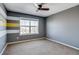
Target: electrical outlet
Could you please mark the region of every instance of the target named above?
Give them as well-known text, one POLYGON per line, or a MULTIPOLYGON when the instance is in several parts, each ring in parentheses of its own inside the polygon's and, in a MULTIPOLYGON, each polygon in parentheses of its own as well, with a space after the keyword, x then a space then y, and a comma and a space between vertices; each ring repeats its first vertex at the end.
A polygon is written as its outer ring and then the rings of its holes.
POLYGON ((20 37, 17 37, 17 41, 19 38, 20 37))

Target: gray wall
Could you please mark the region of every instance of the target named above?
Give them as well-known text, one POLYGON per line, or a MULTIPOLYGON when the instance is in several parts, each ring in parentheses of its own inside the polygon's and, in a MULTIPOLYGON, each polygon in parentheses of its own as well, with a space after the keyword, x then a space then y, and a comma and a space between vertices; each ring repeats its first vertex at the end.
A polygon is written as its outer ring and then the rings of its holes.
POLYGON ((79 48, 79 6, 74 7, 72 8, 61 12, 50 16, 47 18, 47 37, 53 40, 58 40, 56 41, 62 42, 66 44, 68 44, 75 47, 79 48))
MULTIPOLYGON (((18 23, 19 23, 19 19, 20 21, 19 17, 31 18, 38 19, 39 19, 39 34, 35 35, 22 35, 21 37, 20 32, 12 33, 8 33, 7 39, 8 37, 8 42, 11 42, 21 40, 25 40, 29 39, 38 38, 45 37, 45 26, 46 28, 45 23, 45 18, 31 15, 19 13, 11 12, 9 10, 8 14, 8 18, 6 19, 10 21, 7 22, 11 22, 11 20, 18 23), (15 21, 15 20, 16 20, 17 21, 15 21)), ((9 30, 7 31, 14 30, 18 31, 20 27, 16 27, 18 28, 6 28, 9 30)))
POLYGON ((0 53, 1 53, 6 43, 6 38, 7 40, 6 35, 6 19, 5 21, 6 14, 4 10, 1 6, 3 5, 1 3, 0 5, 0 53))

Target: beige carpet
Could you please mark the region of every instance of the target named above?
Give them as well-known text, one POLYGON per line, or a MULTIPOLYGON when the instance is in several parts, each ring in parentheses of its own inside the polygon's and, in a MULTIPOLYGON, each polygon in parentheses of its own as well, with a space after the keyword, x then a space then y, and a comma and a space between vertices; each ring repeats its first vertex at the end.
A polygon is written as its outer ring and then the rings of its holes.
POLYGON ((3 54, 8 55, 74 55, 79 54, 79 51, 76 50, 65 46, 57 43, 46 40, 34 40, 36 41, 32 41, 15 44, 9 45, 8 46, 5 53, 3 54))

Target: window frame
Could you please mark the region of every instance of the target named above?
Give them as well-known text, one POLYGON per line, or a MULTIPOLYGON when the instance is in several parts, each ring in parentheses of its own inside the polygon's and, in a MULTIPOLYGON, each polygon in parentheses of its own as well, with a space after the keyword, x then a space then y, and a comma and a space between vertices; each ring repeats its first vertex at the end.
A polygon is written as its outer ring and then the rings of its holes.
POLYGON ((20 21, 19 22, 22 20, 29 20, 30 21, 29 25, 30 23, 30 26, 22 26, 20 22, 20 33, 21 37, 23 35, 34 35, 39 34, 39 19, 29 18, 20 17, 20 21), (29 34, 21 34, 21 27, 29 27, 29 34), (38 33, 31 33, 31 28, 33 27, 37 27, 38 29, 38 33), (38 26, 31 26, 31 21, 38 21, 38 26))

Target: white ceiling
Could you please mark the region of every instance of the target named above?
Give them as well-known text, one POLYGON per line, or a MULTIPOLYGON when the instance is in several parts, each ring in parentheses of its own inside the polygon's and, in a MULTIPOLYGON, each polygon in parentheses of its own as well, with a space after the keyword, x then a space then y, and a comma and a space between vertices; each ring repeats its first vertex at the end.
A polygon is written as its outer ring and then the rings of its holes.
POLYGON ((17 12, 28 14, 35 15, 39 16, 46 17, 51 15, 62 11, 73 7, 79 5, 76 3, 48 3, 44 5, 50 8, 50 10, 48 11, 40 11, 36 12, 37 8, 35 7, 33 3, 6 3, 4 4, 7 9, 7 10, 17 12))

